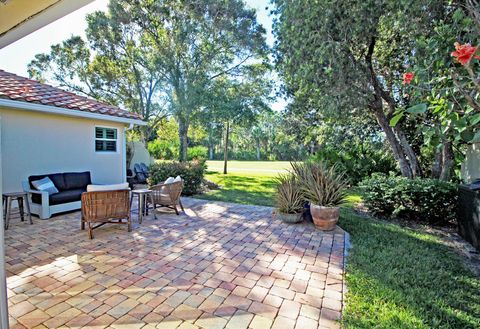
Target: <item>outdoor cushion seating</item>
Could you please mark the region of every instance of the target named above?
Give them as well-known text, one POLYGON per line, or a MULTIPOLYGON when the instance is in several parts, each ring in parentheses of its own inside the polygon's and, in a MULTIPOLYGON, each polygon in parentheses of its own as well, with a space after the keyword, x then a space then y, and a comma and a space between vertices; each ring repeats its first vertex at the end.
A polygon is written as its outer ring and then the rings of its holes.
POLYGON ((152 195, 151 193, 152 199, 155 219, 156 217, 155 209, 158 207, 157 206, 170 208, 174 210, 178 216, 179 214, 177 207, 178 206, 182 207, 181 208, 183 212, 184 210, 180 197, 183 189, 183 182, 180 177, 180 181, 176 181, 169 183, 164 182, 163 184, 159 184, 151 187, 152 195))
POLYGON ((146 172, 144 172, 144 168, 139 164, 138 163, 134 165, 134 170, 137 182, 141 184, 143 184, 147 182, 148 175, 148 171, 146 172))
POLYGON ((24 191, 31 195, 31 212, 37 215, 42 219, 50 218, 53 214, 63 212, 81 209, 81 194, 86 191, 87 185, 91 184, 91 177, 90 172, 69 172, 67 173, 58 173, 39 175, 35 175, 29 176, 27 180, 22 182, 24 191), (33 182, 39 181, 47 177, 52 181, 59 193, 50 193, 47 191, 41 191, 35 188, 33 182))
POLYGON ((88 192, 84 192, 81 197, 82 205, 81 229, 84 230, 87 224, 89 237, 93 240, 93 230, 108 223, 113 224, 126 224, 129 232, 131 231, 130 198, 130 190, 127 183, 122 184, 108 185, 99 186, 91 185, 87 187, 88 192))

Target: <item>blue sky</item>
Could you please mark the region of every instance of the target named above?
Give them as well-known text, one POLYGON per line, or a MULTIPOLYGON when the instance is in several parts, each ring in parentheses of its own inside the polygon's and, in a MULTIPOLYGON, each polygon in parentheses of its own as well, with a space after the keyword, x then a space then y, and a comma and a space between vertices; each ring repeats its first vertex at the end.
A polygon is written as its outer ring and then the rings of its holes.
MULTIPOLYGON (((33 59, 36 54, 49 52, 51 45, 59 43, 73 35, 78 35, 85 37, 86 22, 84 18, 86 14, 99 10, 106 10, 108 2, 108 0, 97 0, 92 3, 40 29, 10 45, 0 50, 0 68, 6 71, 14 73, 23 76, 28 77, 27 68, 27 64, 33 59)), ((257 10, 258 21, 267 29, 267 41, 271 46, 273 43, 273 36, 271 32, 272 21, 268 14, 268 0, 245 0, 248 6, 257 10)), ((285 102, 280 100, 271 105, 273 109, 280 110, 285 106, 285 102)))

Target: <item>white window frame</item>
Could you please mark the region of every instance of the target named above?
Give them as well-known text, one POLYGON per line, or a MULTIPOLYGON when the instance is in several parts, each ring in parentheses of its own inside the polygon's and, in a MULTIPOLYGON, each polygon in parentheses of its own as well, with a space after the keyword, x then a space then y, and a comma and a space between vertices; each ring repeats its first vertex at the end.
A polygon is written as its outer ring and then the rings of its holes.
POLYGON ((93 147, 95 154, 118 154, 120 151, 118 145, 119 147, 119 129, 118 127, 114 127, 102 125, 95 125, 94 127, 93 136, 94 138, 93 147), (97 139, 99 141, 115 141, 115 151, 110 151, 106 150, 98 151, 96 148, 96 143, 97 139), (115 139, 101 138, 97 138, 96 135, 97 128, 104 129, 111 129, 116 131, 116 137, 115 139))

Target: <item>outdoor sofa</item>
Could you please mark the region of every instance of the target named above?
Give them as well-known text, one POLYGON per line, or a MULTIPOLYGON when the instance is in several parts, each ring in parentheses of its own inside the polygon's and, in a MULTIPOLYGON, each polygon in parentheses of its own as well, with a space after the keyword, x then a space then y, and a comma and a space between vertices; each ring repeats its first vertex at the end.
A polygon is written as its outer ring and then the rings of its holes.
POLYGON ((81 209, 81 199, 82 193, 87 191, 87 187, 91 182, 91 174, 88 172, 73 172, 36 175, 29 176, 28 179, 22 182, 24 191, 31 195, 30 205, 32 214, 38 215, 40 219, 48 219, 54 214, 69 211, 81 209), (50 194, 46 191, 37 190, 32 183, 45 178, 48 177, 53 183, 58 191, 58 193, 50 194))

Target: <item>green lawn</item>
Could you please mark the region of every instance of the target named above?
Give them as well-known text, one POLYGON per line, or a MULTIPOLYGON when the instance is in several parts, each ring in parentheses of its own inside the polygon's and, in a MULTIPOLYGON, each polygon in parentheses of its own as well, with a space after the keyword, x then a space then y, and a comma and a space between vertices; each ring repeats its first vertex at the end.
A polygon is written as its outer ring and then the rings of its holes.
MULTIPOLYGON (((270 176, 274 176, 280 172, 284 172, 291 168, 290 162, 286 161, 228 161, 227 172, 236 174, 240 173, 257 175, 270 176)), ((208 169, 209 171, 223 173, 223 161, 216 161, 209 160, 207 163, 208 169)))
POLYGON ((206 175, 207 179, 221 185, 223 189, 211 191, 211 193, 200 195, 195 196, 202 199, 234 202, 246 204, 253 204, 269 206, 273 206, 274 202, 275 183, 274 178, 278 173, 285 172, 290 166, 290 162, 256 161, 228 161, 228 174, 223 176, 223 161, 207 161, 207 165, 208 171, 206 175))
MULTIPOLYGON (((464 267, 461 258, 432 235, 415 231, 398 225, 356 215, 351 208, 354 203, 361 201, 361 197, 358 191, 352 190, 348 198, 349 203, 342 209, 339 225, 350 233, 352 246, 347 261, 347 274, 346 278, 348 289, 346 305, 343 316, 343 325, 348 328, 480 328, 480 279, 464 267)), ((229 175, 223 175, 218 172, 223 168, 221 162, 209 162, 209 171, 207 178, 224 186, 223 188, 198 197, 205 199, 226 201, 262 205, 273 205, 275 186, 273 179, 276 174, 288 168, 288 162, 231 162, 229 175)))

